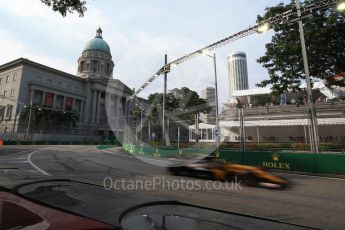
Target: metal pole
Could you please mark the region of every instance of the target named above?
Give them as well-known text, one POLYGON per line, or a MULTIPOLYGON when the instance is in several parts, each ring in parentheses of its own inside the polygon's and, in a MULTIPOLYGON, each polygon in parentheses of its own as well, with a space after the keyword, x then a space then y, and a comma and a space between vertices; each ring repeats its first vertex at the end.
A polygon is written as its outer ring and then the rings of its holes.
MULTIPOLYGON (((318 140, 317 123, 317 119, 313 101, 312 99, 311 80, 310 82, 309 69, 308 63, 304 35, 304 31, 303 27, 302 20, 298 21, 301 44, 303 59, 304 68, 306 80, 307 88, 307 94, 309 109, 311 117, 310 120, 312 129, 313 145, 313 151, 314 153, 318 153, 318 140)), ((297 14, 298 17, 301 17, 301 9, 300 0, 295 0, 296 4, 297 14)))
MULTIPOLYGON (((167 84, 167 72, 165 72, 164 75, 164 84, 163 101, 162 118, 162 129, 163 139, 162 137, 163 141, 163 146, 165 146, 165 138, 166 132, 165 127, 166 129, 165 124, 165 114, 166 100, 167 84)), ((167 63, 167 54, 165 54, 165 66, 167 63)))
POLYGON ((32 98, 30 102, 29 114, 29 118, 26 134, 26 138, 28 138, 30 126, 31 125, 31 121, 32 107, 32 98))
MULTIPOLYGON (((217 74, 216 59, 216 55, 214 52, 213 56, 214 64, 214 69, 215 85, 215 94, 216 110, 216 128, 220 133, 219 126, 219 121, 218 101, 218 91, 217 78, 217 74)), ((219 149, 220 141, 220 135, 217 135, 216 138, 216 143, 217 149, 219 149)))
POLYGON ((244 124, 244 114, 243 109, 242 107, 239 111, 240 127, 240 150, 242 153, 245 149, 245 141, 244 124))
POLYGON ((178 127, 178 146, 177 146, 179 150, 180 146, 180 128, 179 123, 177 123, 178 127))
POLYGON ((151 140, 151 124, 149 118, 148 120, 148 142, 152 141, 151 140))
POLYGON ((143 137, 143 110, 141 107, 141 120, 140 125, 141 123, 141 129, 140 133, 141 141, 142 143, 143 137))
POLYGON ((259 126, 257 126, 257 144, 261 143, 260 142, 260 135, 259 126))

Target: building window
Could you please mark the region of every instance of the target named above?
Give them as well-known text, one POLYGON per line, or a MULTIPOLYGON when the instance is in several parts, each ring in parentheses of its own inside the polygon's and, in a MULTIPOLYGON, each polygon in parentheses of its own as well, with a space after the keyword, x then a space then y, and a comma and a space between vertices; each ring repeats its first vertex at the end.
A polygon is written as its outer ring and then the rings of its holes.
POLYGON ((10 97, 14 97, 14 89, 11 89, 10 97))
POLYGON ((93 72, 97 72, 97 64, 98 64, 97 60, 93 60, 92 63, 92 70, 93 72))
POLYGON ((249 141, 253 141, 253 136, 248 136, 247 139, 249 141))
POLYGON ((7 76, 6 79, 6 83, 10 82, 9 81, 9 76, 7 76))
POLYGON ((0 78, 0 86, 2 84, 3 78, 0 78))
POLYGON ((5 90, 3 94, 3 98, 6 98, 7 96, 7 91, 5 90))
POLYGON ((62 87, 62 83, 61 82, 57 82, 57 86, 61 88, 62 87))
POLYGON ((7 105, 6 112, 6 114, 5 118, 9 120, 11 119, 12 110, 13 106, 11 105, 7 105))
POLYGON ((208 136, 208 140, 212 140, 213 139, 212 130, 213 129, 207 129, 208 136))
POLYGON ((81 73, 84 69, 84 66, 85 62, 83 61, 81 61, 80 66, 80 71, 81 73))
POLYGON ((4 118, 5 112, 5 106, 0 106, 0 120, 1 122, 4 118))
POLYGON ((47 83, 50 85, 52 85, 52 80, 51 79, 47 79, 47 83))
POLYGON ((16 72, 13 76, 13 81, 14 83, 17 79, 17 75, 16 72))

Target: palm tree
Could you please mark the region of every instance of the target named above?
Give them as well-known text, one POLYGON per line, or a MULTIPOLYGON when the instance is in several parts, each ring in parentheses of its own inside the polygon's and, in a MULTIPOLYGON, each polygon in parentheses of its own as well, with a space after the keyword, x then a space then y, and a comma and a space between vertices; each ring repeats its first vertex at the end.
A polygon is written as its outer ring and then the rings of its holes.
POLYGON ((61 126, 61 124, 62 124, 69 129, 72 124, 73 129, 75 127, 78 120, 78 116, 75 113, 67 111, 53 111, 55 112, 51 113, 49 119, 53 122, 54 126, 61 126))

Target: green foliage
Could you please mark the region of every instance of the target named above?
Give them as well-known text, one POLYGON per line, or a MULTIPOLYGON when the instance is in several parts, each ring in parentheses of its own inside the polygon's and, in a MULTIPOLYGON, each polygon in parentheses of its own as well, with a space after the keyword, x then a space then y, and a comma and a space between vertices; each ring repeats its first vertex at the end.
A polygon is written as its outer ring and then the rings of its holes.
MULTIPOLYGON (((202 112, 208 113, 211 109, 210 107, 200 110, 195 110, 196 106, 207 104, 207 100, 200 98, 197 92, 193 91, 186 87, 176 88, 168 92, 166 96, 166 110, 172 113, 183 114, 175 116, 179 119, 184 120, 190 120, 193 124, 194 114, 202 112)), ((151 119, 155 121, 159 121, 159 116, 162 110, 163 100, 163 93, 155 93, 149 95, 148 100, 149 105, 153 106, 151 113, 151 119)))
MULTIPOLYGON (((327 8, 312 12, 312 16, 303 20, 310 73, 312 77, 324 80, 328 86, 331 85, 345 86, 345 81, 335 81, 333 76, 345 72, 345 14, 338 12, 333 8, 327 8)), ((266 44, 266 54, 257 60, 261 65, 267 69, 270 79, 263 81, 257 85, 261 87, 272 85, 273 91, 280 93, 288 90, 299 91, 300 89, 301 80, 305 79, 298 25, 296 21, 293 23, 285 23, 273 26, 275 33, 270 43, 266 44)), ((285 5, 281 3, 276 6, 266 8, 266 13, 262 16, 257 16, 257 21, 259 22, 291 9, 295 9, 295 0, 290 3, 285 5)), ((315 3, 320 0, 305 0, 305 4, 315 3)))
POLYGON ((83 17, 85 12, 86 12, 87 8, 85 7, 86 1, 80 0, 42 0, 40 1, 49 7, 52 7, 52 10, 58 12, 64 17, 69 13, 77 12, 79 15, 79 17, 83 17))
POLYGON ((251 103, 254 107, 259 106, 263 106, 270 105, 271 103, 275 105, 279 105, 279 96, 278 96, 271 94, 266 94, 262 95, 258 95, 252 96, 251 103))
MULTIPOLYGON (((31 117, 31 121, 34 127, 44 128, 45 127, 65 127, 69 128, 71 127, 75 127, 78 120, 78 115, 73 112, 69 111, 59 111, 44 107, 40 108, 36 106, 32 106, 31 117)), ((29 118, 30 114, 30 108, 28 107, 27 106, 21 116, 21 119, 28 123, 29 118)))

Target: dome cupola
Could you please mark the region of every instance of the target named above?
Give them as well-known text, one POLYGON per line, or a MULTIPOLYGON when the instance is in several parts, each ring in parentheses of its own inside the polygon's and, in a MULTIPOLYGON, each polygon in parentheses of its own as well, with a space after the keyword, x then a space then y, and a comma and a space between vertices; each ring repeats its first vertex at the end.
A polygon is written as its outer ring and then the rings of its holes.
POLYGON ((87 42, 81 56, 78 60, 78 69, 77 76, 85 78, 108 78, 112 77, 112 75, 114 64, 112 60, 111 52, 109 46, 105 40, 103 40, 102 31, 100 27, 96 30, 96 35, 94 38, 87 42))
POLYGON ((96 32, 96 36, 85 45, 84 51, 89 50, 93 50, 102 51, 107 53, 110 54, 110 48, 106 41, 103 40, 102 33, 102 29, 99 27, 96 32))

